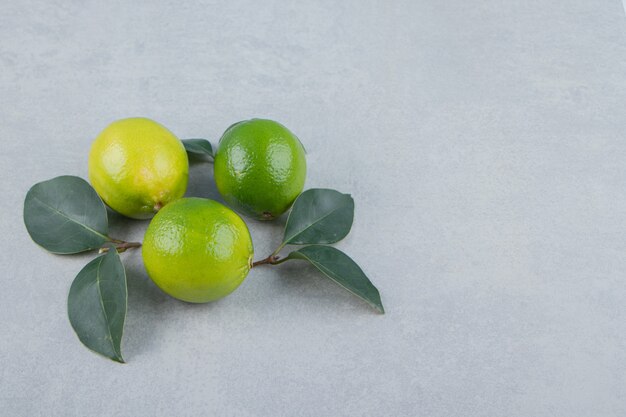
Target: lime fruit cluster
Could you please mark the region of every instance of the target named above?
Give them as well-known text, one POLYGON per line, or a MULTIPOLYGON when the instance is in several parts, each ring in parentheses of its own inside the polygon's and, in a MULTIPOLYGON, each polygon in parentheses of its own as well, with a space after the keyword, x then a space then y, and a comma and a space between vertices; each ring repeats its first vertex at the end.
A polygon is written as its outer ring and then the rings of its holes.
MULTIPOLYGON (((171 296, 188 302, 201 303, 219 299, 233 292, 246 277, 252 265, 253 245, 247 226, 235 212, 216 201, 197 198, 182 198, 187 188, 189 165, 184 145, 174 134, 155 121, 144 118, 128 118, 111 123, 93 142, 89 157, 89 178, 95 190, 112 209, 128 217, 140 219, 153 218, 145 234, 142 252, 145 266, 149 275, 159 288, 171 296)), ((284 126, 272 120, 253 119, 234 124, 222 135, 214 161, 214 175, 218 189, 226 202, 240 212, 260 220, 274 219, 288 210, 303 189, 306 175, 306 162, 304 148, 297 137, 284 126)))
POLYGON ((324 276, 366 302, 382 314, 384 309, 379 292, 362 270, 348 255, 330 245, 344 238, 353 226, 354 201, 351 196, 332 189, 315 188, 302 192, 306 174, 305 150, 298 138, 284 126, 272 120, 254 119, 232 124, 223 134, 215 154, 209 140, 198 138, 180 140, 160 123, 144 118, 129 118, 113 122, 101 132, 93 142, 89 156, 89 178, 93 187, 80 177, 65 175, 37 183, 28 190, 24 202, 24 223, 31 238, 44 249, 56 254, 72 254, 95 250, 101 254, 87 263, 76 276, 68 292, 67 309, 70 323, 80 341, 88 348, 118 362, 124 362, 121 345, 128 304, 127 275, 119 254, 133 248, 141 248, 144 265, 152 281, 164 292, 177 299, 192 303, 204 303, 221 299, 236 290, 246 278, 251 268, 263 265, 278 265, 288 261, 306 261, 324 276), (225 201, 237 211, 259 220, 271 220, 290 210, 284 226, 283 240, 267 258, 253 262, 254 249, 248 226, 236 212, 219 202, 205 198, 185 197, 189 172, 188 154, 196 158, 213 159, 216 184, 225 201), (109 234, 108 214, 105 203, 112 209, 130 218, 151 219, 142 242, 125 241, 109 234), (301 246, 285 255, 282 251, 287 245, 301 246))

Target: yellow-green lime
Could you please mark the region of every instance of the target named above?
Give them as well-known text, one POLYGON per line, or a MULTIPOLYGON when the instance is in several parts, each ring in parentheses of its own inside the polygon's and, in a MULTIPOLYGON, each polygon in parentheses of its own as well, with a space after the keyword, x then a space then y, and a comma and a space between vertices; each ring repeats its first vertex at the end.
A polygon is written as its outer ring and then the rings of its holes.
POLYGON ((128 118, 113 122, 99 134, 92 145, 89 156, 89 179, 95 190, 112 209, 128 217, 143 219, 152 217, 156 211, 170 202, 182 197, 186 190, 189 170, 187 155, 182 142, 166 128, 155 121, 145 118, 128 118))
POLYGON ((253 251, 252 241, 246 224, 234 211, 215 201, 201 198, 184 198, 167 205, 159 211, 151 221, 145 235, 142 248, 142 253, 145 266, 150 277, 164 292, 183 301, 201 303, 219 299, 229 294, 237 288, 246 277, 252 265, 253 251))
POLYGON ((288 209, 303 189, 306 175, 306 167, 305 150, 299 139, 283 125, 271 120, 253 119, 234 124, 225 131, 220 140, 214 163, 214 177, 219 191, 227 203, 239 211, 257 219, 268 220, 278 217, 288 209))

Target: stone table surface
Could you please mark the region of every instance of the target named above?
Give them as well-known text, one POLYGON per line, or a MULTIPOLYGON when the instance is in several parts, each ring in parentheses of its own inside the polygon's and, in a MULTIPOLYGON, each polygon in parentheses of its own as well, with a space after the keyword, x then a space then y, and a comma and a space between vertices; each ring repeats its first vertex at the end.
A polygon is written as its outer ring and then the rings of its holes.
MULTIPOLYGON (((0 411, 3 416, 582 416, 624 416, 626 404, 626 20, 619 0, 486 1, 314 1, 310 2, 52 1, 4 1, 0 9, 0 212, 2 284, 0 294, 0 411), (121 365, 95 355, 80 344, 66 319, 67 292, 75 275, 94 254, 64 257, 49 254, 32 243, 22 222, 23 199, 31 184, 66 173, 86 177, 88 149, 93 138, 113 119, 142 115, 158 120, 182 138, 205 137, 216 143, 224 129, 235 121, 255 117, 274 118, 292 129, 307 146, 309 168, 306 187, 328 187, 351 193, 357 203, 352 233, 337 246, 356 259, 380 290, 388 313, 381 316, 303 263, 254 269, 239 290, 221 301, 204 305, 189 305, 166 296, 148 279, 138 251, 122 254, 128 271, 129 301, 123 348, 127 364, 121 365)), ((249 221, 258 259, 270 253, 279 242, 284 218, 270 224, 249 221)), ((208 162, 192 165, 188 194, 219 199, 208 162)), ((147 224, 111 215, 112 235, 140 241, 147 224)))

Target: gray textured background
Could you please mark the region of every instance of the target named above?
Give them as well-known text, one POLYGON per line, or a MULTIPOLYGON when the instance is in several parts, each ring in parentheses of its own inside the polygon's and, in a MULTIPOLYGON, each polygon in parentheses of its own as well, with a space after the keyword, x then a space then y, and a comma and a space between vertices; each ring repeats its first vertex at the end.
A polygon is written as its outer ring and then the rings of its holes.
MULTIPOLYGON (((245 2, 3 1, 0 7, 0 215, 2 281, 0 303, 0 414, 13 416, 623 416, 626 408, 626 23, 620 0, 450 1, 245 2), (381 291, 388 313, 381 317, 303 264, 256 269, 232 296, 210 305, 188 305, 165 296, 146 277, 139 252, 123 254, 129 276, 129 308, 123 348, 128 364, 121 366, 91 353, 78 342, 66 318, 66 297, 72 279, 91 256, 60 257, 48 254, 31 242, 22 224, 22 201, 31 184, 62 174, 85 176, 90 141, 113 119, 138 115, 155 118, 181 137, 209 137, 215 142, 230 123, 253 116, 278 119, 299 135, 309 151, 307 187, 329 187, 352 193, 357 203, 353 233, 338 246, 359 262, 381 291)), ((272 251, 281 238, 281 221, 271 224, 250 223, 258 259, 272 251)), ((198 164, 192 168, 189 194, 217 198, 210 164, 198 164)), ((141 240, 146 223, 111 217, 113 236, 141 240)))

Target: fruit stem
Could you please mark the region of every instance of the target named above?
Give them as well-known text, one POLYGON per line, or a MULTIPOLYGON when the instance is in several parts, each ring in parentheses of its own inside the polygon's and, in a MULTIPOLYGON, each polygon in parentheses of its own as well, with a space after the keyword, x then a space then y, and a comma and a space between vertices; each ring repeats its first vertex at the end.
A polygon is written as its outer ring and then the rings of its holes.
POLYGON ((274 254, 270 254, 267 258, 257 261, 252 264, 252 267, 268 264, 272 265, 276 265, 283 262, 284 260, 285 259, 280 260, 280 257, 274 254))
MULTIPOLYGON (((143 245, 139 242, 128 242, 116 239, 111 239, 111 242, 115 244, 115 247, 118 253, 120 253, 124 252, 128 249, 141 247, 143 245)), ((99 253, 105 253, 109 251, 109 247, 102 247, 99 249, 99 253)))

